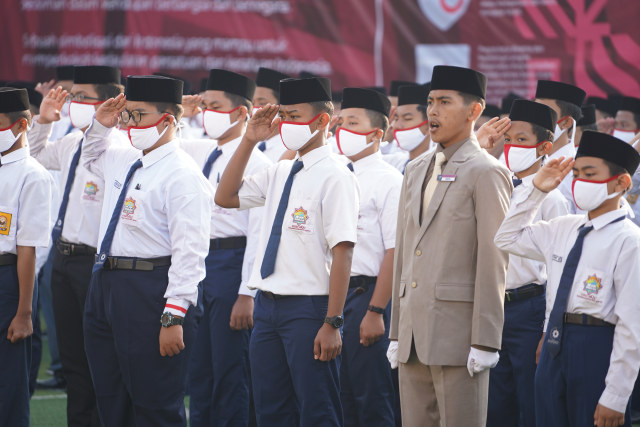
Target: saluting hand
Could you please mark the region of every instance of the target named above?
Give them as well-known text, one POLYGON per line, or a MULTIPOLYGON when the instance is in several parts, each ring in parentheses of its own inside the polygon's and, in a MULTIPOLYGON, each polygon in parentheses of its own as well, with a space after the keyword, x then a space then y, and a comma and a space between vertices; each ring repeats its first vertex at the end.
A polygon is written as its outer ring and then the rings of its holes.
POLYGON ((245 134, 245 138, 255 143, 268 139, 279 125, 281 121, 279 117, 276 117, 279 111, 279 105, 268 104, 256 111, 249 121, 247 127, 245 134))
POLYGON ((100 105, 95 115, 95 119, 104 126, 110 128, 114 127, 118 124, 120 113, 125 109, 126 101, 124 94, 119 94, 117 97, 109 99, 100 105))
POLYGON ((494 117, 481 126, 476 133, 476 137, 481 147, 487 150, 494 148, 503 138, 504 133, 511 127, 511 120, 507 117, 500 119, 498 117, 494 117))
POLYGON ((49 80, 51 81, 45 82, 40 82, 35 86, 34 90, 40 93, 44 96, 46 96, 49 91, 55 87, 56 81, 53 79, 49 80))
POLYGON ((203 98, 199 95, 184 95, 182 98, 182 104, 184 111, 182 118, 190 118, 195 116, 203 110, 199 106, 203 103, 203 98))
POLYGON ((61 116, 60 112, 64 105, 66 97, 68 93, 65 89, 64 91, 60 85, 57 88, 49 90, 41 103, 38 118, 38 122, 42 124, 48 124, 60 120, 61 116))
POLYGON ((575 162, 573 158, 569 157, 570 158, 559 157, 561 158, 549 160, 535 175, 533 181, 534 186, 541 191, 545 192, 549 192, 558 187, 568 173, 570 173, 575 162))
POLYGON ((185 347, 183 339, 183 330, 182 325, 174 325, 169 327, 161 327, 159 338, 159 347, 161 356, 174 356, 179 354, 185 347))
POLYGON ((326 362, 333 360, 341 353, 342 341, 339 328, 338 330, 325 322, 316 335, 314 342, 314 359, 326 362))

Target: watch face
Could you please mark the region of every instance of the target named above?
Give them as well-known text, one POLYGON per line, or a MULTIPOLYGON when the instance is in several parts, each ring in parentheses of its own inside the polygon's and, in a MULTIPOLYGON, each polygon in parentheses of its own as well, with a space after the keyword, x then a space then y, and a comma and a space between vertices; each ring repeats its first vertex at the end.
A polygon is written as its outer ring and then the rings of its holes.
POLYGON ((163 314, 161 317, 161 324, 164 326, 169 326, 171 323, 171 317, 172 317, 170 313, 163 313, 163 314))

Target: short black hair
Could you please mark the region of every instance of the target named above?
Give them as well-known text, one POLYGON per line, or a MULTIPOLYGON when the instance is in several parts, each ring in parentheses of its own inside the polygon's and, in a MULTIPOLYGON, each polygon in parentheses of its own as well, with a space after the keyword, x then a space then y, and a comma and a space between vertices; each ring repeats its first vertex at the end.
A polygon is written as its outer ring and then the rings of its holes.
POLYGON ((553 142, 554 133, 549 130, 539 125, 532 123, 530 123, 532 130, 536 137, 537 143, 542 143, 540 142, 548 141, 553 142))
POLYGON ((170 103, 152 102, 148 102, 149 104, 154 105, 157 111, 161 113, 167 112, 175 117, 176 121, 180 121, 184 112, 184 108, 179 104, 170 103))
POLYGON ((124 86, 119 84, 111 83, 105 84, 94 84, 94 89, 100 99, 105 100, 110 98, 114 98, 120 94, 124 92, 124 86))
POLYGON ((233 109, 243 105, 247 110, 247 114, 246 118, 247 122, 253 108, 253 103, 249 100, 240 95, 234 94, 228 92, 224 92, 224 95, 231 101, 233 109))
POLYGON ((315 101, 317 102, 312 102, 308 103, 312 106, 313 110, 313 113, 316 115, 324 112, 328 113, 330 117, 332 117, 334 112, 334 106, 332 102, 330 101, 315 101))
POLYGON ((582 112, 581 107, 569 102, 561 100, 555 99, 556 102, 560 110, 560 116, 562 117, 569 116, 573 118, 576 122, 582 118, 582 112))
POLYGON ((476 95, 469 94, 464 92, 459 92, 458 90, 459 95, 463 98, 463 101, 465 105, 469 105, 476 102, 481 104, 481 105, 484 111, 484 109, 486 104, 484 99, 476 95))
POLYGON ((377 111, 370 110, 365 108, 365 112, 370 121, 372 127, 381 129, 384 134, 389 126, 389 121, 387 117, 383 114, 377 111))
POLYGON ((32 115, 30 110, 23 110, 25 111, 12 112, 4 113, 8 118, 12 124, 23 118, 27 120, 27 124, 31 126, 32 119, 32 115))
MULTIPOLYGON (((623 167, 618 165, 603 159, 603 160, 605 164, 608 168, 610 172, 611 177, 624 174, 627 174, 632 175, 623 167)), ((631 188, 632 184, 625 190, 625 191, 629 190, 631 188)))
POLYGON ((422 113, 423 119, 426 119, 427 117, 427 105, 419 104, 418 104, 416 108, 418 112, 422 113))

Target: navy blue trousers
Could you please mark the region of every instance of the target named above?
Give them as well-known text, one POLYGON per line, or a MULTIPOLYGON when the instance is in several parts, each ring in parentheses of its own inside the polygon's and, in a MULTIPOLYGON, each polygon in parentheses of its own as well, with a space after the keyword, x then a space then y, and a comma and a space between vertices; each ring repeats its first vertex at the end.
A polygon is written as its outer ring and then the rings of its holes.
MULTIPOLYGON (((0 427, 29 427, 29 401, 30 397, 29 386, 31 363, 32 339, 31 337, 16 343, 11 343, 7 338, 8 329, 17 311, 19 300, 19 287, 16 265, 0 266, 0 400, 0 427)), ((35 316, 37 309, 37 287, 35 287, 33 298, 33 315, 32 319, 35 323, 35 316)))
POLYGON ((314 340, 325 319, 329 296, 290 296, 275 300, 270 299, 258 292, 254 313, 254 328, 251 336, 250 347, 251 372, 257 421, 259 427, 318 427, 343 425, 339 375, 341 356, 330 362, 323 362, 314 359, 314 340))
POLYGON ((186 426, 184 402, 189 357, 195 340, 197 326, 202 314, 200 307, 190 307, 186 315, 183 330, 184 350, 176 356, 162 357, 159 350, 160 319, 166 302, 164 295, 168 281, 168 267, 160 267, 150 271, 102 270, 93 274, 85 305, 84 324, 85 349, 94 386, 100 418, 104 427, 186 426))
POLYGON ((229 325, 232 308, 238 296, 238 291, 241 280, 242 267, 245 249, 217 249, 211 251, 206 259, 207 276, 203 282, 203 298, 204 314, 199 326, 196 340, 191 357, 189 369, 190 423, 191 427, 236 426, 247 426, 249 418, 250 387, 249 358, 249 330, 233 331, 229 325))
MULTIPOLYGON (((598 401, 605 388, 605 379, 609 366, 613 342, 614 328, 565 324, 563 328, 562 347, 560 354, 554 359, 546 349, 546 342, 543 346, 535 379, 536 425, 540 427, 580 427, 593 425, 594 415, 598 401)), ((627 405, 624 426, 630 427, 629 405, 627 405)))
POLYGON ((386 355, 389 344, 388 334, 389 324, 389 307, 383 315, 385 326, 385 334, 381 339, 369 347, 365 347, 360 344, 360 324, 365 315, 375 288, 375 281, 367 286, 349 289, 345 303, 344 316, 342 359, 340 376, 341 382, 341 393, 345 426, 376 426, 387 427, 395 425, 393 408, 394 396, 394 391, 390 365, 386 355))
POLYGON ((490 371, 487 427, 535 427, 534 384, 536 365, 536 352, 543 330, 546 303, 544 294, 522 301, 507 302, 504 307, 505 317, 502 339, 499 364, 490 371))

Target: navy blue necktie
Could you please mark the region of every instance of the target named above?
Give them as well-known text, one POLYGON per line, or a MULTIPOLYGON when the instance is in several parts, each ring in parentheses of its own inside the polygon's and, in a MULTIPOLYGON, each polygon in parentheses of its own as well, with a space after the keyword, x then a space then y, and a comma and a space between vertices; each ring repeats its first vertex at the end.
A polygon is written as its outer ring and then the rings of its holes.
POLYGON ((207 179, 209 178, 211 171, 213 163, 222 155, 222 151, 218 146, 209 156, 206 161, 203 168, 203 173, 207 179))
POLYGON ((348 163, 347 165, 348 169, 352 172, 354 172, 354 168, 352 163, 348 163))
POLYGON ((293 165, 284 186, 280 201, 275 215, 270 236, 266 248, 260 271, 263 279, 269 276, 274 272, 276 259, 279 245, 281 238, 283 221, 286 208, 288 204, 290 194, 294 177, 303 167, 303 162, 297 159, 293 165))
POLYGON ((263 141, 258 145, 258 149, 263 152, 266 150, 266 143, 267 142, 263 141))
POLYGON ((64 222, 69 200, 69 196, 72 185, 73 184, 82 149, 82 140, 79 145, 71 160, 69 171, 61 201, 57 218, 52 231, 52 240, 54 244, 59 238, 63 228, 64 222))
POLYGON ((113 211, 111 218, 102 241, 98 258, 93 268, 93 273, 101 269, 102 269, 107 258, 113 241, 115 230, 120 217, 128 187, 132 177, 136 170, 143 166, 142 160, 138 159, 131 167, 127 174, 118 199, 113 211))
POLYGON ((521 179, 513 178, 512 179, 512 180, 514 188, 515 188, 521 184, 522 184, 523 181, 521 179))

